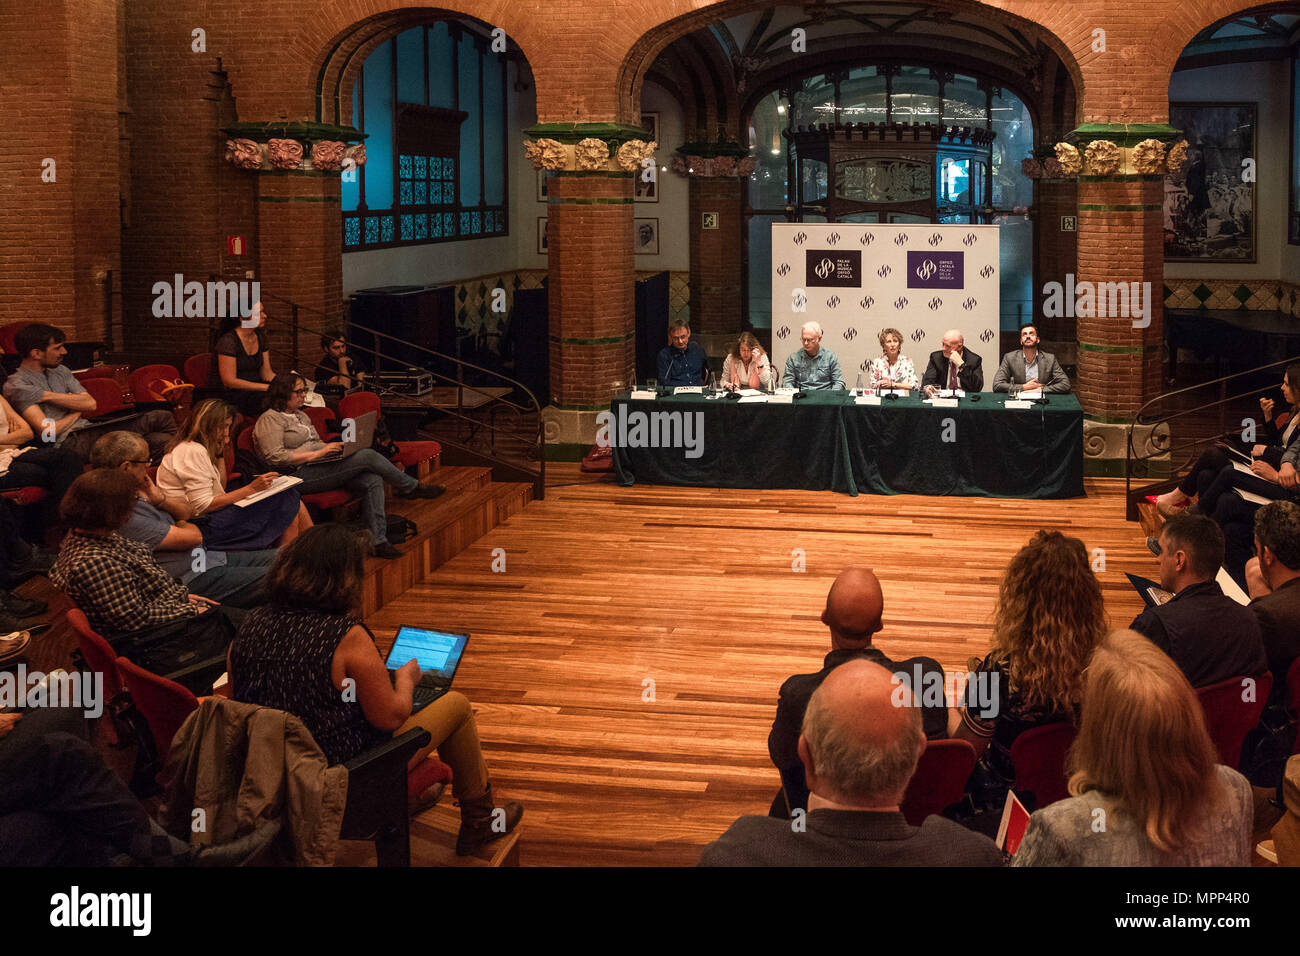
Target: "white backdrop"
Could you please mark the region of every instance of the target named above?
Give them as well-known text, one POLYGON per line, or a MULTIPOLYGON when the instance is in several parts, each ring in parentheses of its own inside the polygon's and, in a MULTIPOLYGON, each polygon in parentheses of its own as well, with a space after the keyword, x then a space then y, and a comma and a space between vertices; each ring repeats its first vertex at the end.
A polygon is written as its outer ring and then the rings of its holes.
POLYGON ((788 356, 801 347, 800 328, 806 321, 819 321, 825 333, 821 345, 837 354, 847 388, 853 388, 859 371, 867 385, 866 367, 883 353, 876 338, 881 328, 892 327, 903 333, 903 354, 912 360, 920 382, 931 352, 941 348, 942 333, 952 327, 963 331, 966 347, 981 357, 987 391, 1000 360, 998 337, 1000 309, 999 229, 998 225, 929 224, 774 223, 772 227, 773 359, 782 370, 788 356))

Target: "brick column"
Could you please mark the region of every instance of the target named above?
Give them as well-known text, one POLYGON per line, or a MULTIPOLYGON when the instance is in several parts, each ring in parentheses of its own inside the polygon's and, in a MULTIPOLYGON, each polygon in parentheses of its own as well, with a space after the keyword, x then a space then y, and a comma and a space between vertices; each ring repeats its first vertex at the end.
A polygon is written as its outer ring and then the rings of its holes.
POLYGON ((697 332, 734 336, 742 329, 741 258, 743 187, 745 181, 734 176, 718 177, 690 176, 689 181, 690 278, 690 307, 692 326, 697 332), (717 229, 703 229, 703 214, 717 213, 717 229))

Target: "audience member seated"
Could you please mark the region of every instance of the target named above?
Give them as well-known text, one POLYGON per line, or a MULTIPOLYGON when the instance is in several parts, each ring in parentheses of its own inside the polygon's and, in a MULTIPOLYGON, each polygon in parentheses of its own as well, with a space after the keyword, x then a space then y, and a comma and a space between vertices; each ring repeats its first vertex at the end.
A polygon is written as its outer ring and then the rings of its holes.
POLYGON ((878 339, 882 348, 882 356, 872 360, 869 368, 870 380, 870 388, 878 390, 911 390, 917 388, 918 382, 914 366, 911 360, 901 353, 903 337, 901 332, 894 328, 885 328, 880 331, 878 339))
POLYGON ((725 358, 721 377, 724 386, 731 389, 755 389, 766 390, 771 386, 773 373, 770 363, 759 342, 752 333, 745 332, 740 335, 736 344, 725 358))
POLYGON ((949 735, 970 741, 981 757, 967 787, 976 810, 1000 815, 1008 790, 1016 783, 1010 754, 1013 741, 1023 732, 1047 724, 1076 719, 1082 691, 1082 672, 1097 643, 1105 636, 1106 621, 1102 594, 1083 542, 1055 531, 1039 531, 1012 559, 1002 581, 994 619, 992 648, 968 679, 965 705, 951 711, 949 735), (995 706, 988 708, 972 702, 972 683, 995 706))
POLYGON ((690 328, 687 319, 678 317, 671 320, 669 326, 669 345, 659 351, 657 361, 658 382, 661 387, 701 386, 707 381, 709 372, 709 361, 704 349, 697 343, 690 342, 690 328))
MULTIPOLYGON (((882 628, 883 596, 879 581, 870 569, 850 566, 840 573, 829 590, 821 620, 829 628, 832 650, 825 656, 823 669, 817 673, 795 675, 786 680, 780 690, 776 716, 768 740, 769 753, 781 775, 789 810, 807 808, 808 788, 804 778, 804 766, 798 751, 799 736, 809 698, 836 667, 850 660, 867 659, 884 667, 919 696, 924 687, 914 687, 918 670, 924 683, 935 679, 942 688, 945 673, 938 662, 928 657, 915 657, 895 662, 873 645, 872 638, 882 628)), ((922 707, 925 735, 933 740, 947 735, 947 706, 941 704, 922 707)))
POLYGON ((139 866, 238 865, 262 850, 267 833, 261 829, 241 842, 199 851, 172 837, 151 819, 141 803, 85 739, 85 721, 79 709, 45 707, 0 714, 0 867, 62 866, 107 866, 119 857, 139 866))
POLYGON ((218 550, 256 550, 284 546, 313 524, 297 490, 289 488, 242 508, 235 504, 268 488, 278 476, 274 471, 256 476, 242 487, 229 491, 225 490, 225 456, 230 452, 230 435, 235 409, 220 399, 206 399, 197 405, 169 448, 158 469, 157 482, 165 496, 186 500, 194 524, 203 532, 204 545, 218 550))
POLYGON ((942 349, 931 353, 925 374, 922 379, 922 389, 927 397, 932 397, 944 389, 977 392, 982 390, 984 381, 980 356, 964 348, 964 336, 958 329, 946 331, 941 339, 942 349))
POLYGON ((992 387, 994 392, 1010 392, 1014 386, 1026 391, 1041 390, 1044 394, 1055 393, 1067 393, 1071 390, 1069 381, 1054 355, 1039 349, 1038 333, 1033 325, 1026 325, 1020 331, 1021 348, 1007 353, 1003 357, 994 378, 992 387))
MULTIPOLYGON (((1259 459, 1273 471, 1281 468, 1283 454, 1293 442, 1300 441, 1300 363, 1288 365, 1281 387, 1290 412, 1285 427, 1280 427, 1281 414, 1275 415, 1275 401, 1264 396, 1259 399, 1263 423, 1256 428, 1256 442, 1249 450, 1253 458, 1259 459)), ((1152 498, 1161 514, 1170 517, 1200 498, 1225 469, 1231 469, 1233 460, 1224 444, 1216 444, 1203 451, 1189 472, 1174 490, 1152 498)), ((1213 515, 1215 509, 1197 508, 1202 513, 1213 515)), ((1263 477, 1269 474, 1261 469, 1255 472, 1263 477)), ((1223 479, 1231 486, 1230 476, 1223 479)))
POLYGON ((314 371, 316 391, 321 392, 325 389, 332 389, 336 392, 347 390, 363 384, 367 373, 357 370, 352 358, 348 356, 348 347, 346 338, 341 332, 332 331, 321 336, 322 356, 314 371))
POLYGON ((23 628, 22 619, 41 615, 49 609, 45 601, 18 596, 10 590, 31 575, 47 573, 54 557, 44 549, 29 544, 20 537, 17 517, 14 512, 15 506, 6 500, 0 498, 0 636, 23 628))
POLYGON ((819 323, 811 321, 801 327, 802 348, 789 356, 786 363, 783 382, 788 386, 801 390, 826 390, 845 389, 845 385, 837 357, 834 352, 821 346, 823 331, 819 323))
POLYGON ((858 659, 844 663, 830 673, 809 700, 798 745, 810 792, 808 815, 798 822, 757 816, 741 817, 716 841, 704 848, 700 866, 1000 866, 1003 858, 991 840, 934 814, 916 828, 908 824, 899 806, 925 745, 921 714, 907 689, 898 687, 890 671, 871 661, 858 659), (902 694, 903 706, 896 706, 896 696, 902 694))
MULTIPOLYGON (((55 443, 73 454, 82 463, 88 460, 90 448, 98 436, 86 430, 95 425, 84 417, 95 412, 98 405, 64 364, 66 335, 57 327, 36 323, 21 329, 14 337, 16 349, 23 359, 17 370, 5 380, 3 395, 30 426, 37 440, 44 444, 55 443)), ((153 410, 136 415, 118 426, 142 434, 149 444, 152 458, 159 456, 176 430, 175 421, 168 410, 153 410)))
POLYGON ((1147 637, 1174 660, 1194 687, 1205 687, 1233 677, 1259 675, 1268 669, 1256 614, 1225 595, 1215 579, 1224 558, 1224 537, 1216 523, 1201 515, 1179 515, 1166 522, 1158 541, 1161 587, 1174 595, 1166 604, 1146 608, 1131 624, 1132 629, 1147 637))
POLYGON ((131 513, 120 533, 151 548, 155 561, 174 578, 197 593, 219 602, 240 608, 250 608, 264 603, 262 581, 278 553, 274 550, 227 552, 207 548, 202 528, 186 519, 191 509, 187 499, 167 496, 149 477, 148 448, 140 437, 130 432, 116 431, 105 435, 92 447, 91 462, 94 467, 121 470, 137 483, 137 496, 131 513))
POLYGON ((295 372, 277 375, 268 393, 268 409, 255 424, 253 439, 259 455, 280 472, 294 474, 303 480, 297 488, 302 496, 344 487, 361 495, 363 516, 371 535, 373 556, 396 559, 402 554, 388 542, 384 483, 392 483, 401 497, 418 498, 436 498, 445 490, 440 486, 422 484, 372 449, 360 449, 344 459, 322 460, 343 450, 342 443, 323 443, 302 408, 307 391, 304 379, 295 372))
POLYGON ((256 417, 264 407, 265 394, 275 375, 264 331, 265 315, 261 301, 252 305, 249 317, 243 320, 235 316, 224 320, 214 347, 215 361, 214 379, 223 388, 220 396, 248 417, 256 417))
POLYGON ((494 800, 469 700, 452 690, 412 715, 413 688, 420 678, 418 663, 411 659, 391 679, 369 629, 352 613, 361 604, 365 549, 359 537, 344 526, 333 524, 312 528, 283 550, 267 579, 269 605, 249 613, 229 651, 228 669, 233 699, 286 711, 300 717, 331 764, 348 761, 383 740, 419 726, 429 731, 433 742, 413 757, 413 768, 436 746, 440 759, 453 769, 453 790, 462 810, 457 852, 463 856, 514 828, 524 811, 517 802, 503 803, 503 826, 492 827, 494 800), (355 689, 353 695, 345 692, 346 681, 355 689))
POLYGON ((82 472, 83 462, 68 448, 53 444, 34 445, 29 443, 35 437, 31 426, 4 398, 0 396, 0 489, 14 489, 26 487, 38 487, 47 490, 46 504, 50 517, 56 516, 58 503, 72 482, 82 472))
MULTIPOLYGON (((1256 511, 1254 526, 1256 556, 1248 567, 1247 579, 1252 600, 1249 606, 1257 617, 1266 659, 1274 680, 1272 698, 1276 702, 1286 702, 1286 681, 1290 668, 1300 654, 1300 506, 1289 502, 1272 502, 1256 511)), ((1290 707, 1300 706, 1300 701, 1289 701, 1290 707)))
POLYGON ((1070 797, 1035 812, 1013 862, 1017 866, 1250 866, 1254 798, 1248 781, 1233 769, 1220 765, 1194 690, 1176 664, 1144 636, 1122 629, 1104 639, 1086 670, 1080 729, 1068 759, 1070 797))
POLYGON ((54 585, 66 593, 85 614, 94 629, 111 642, 147 631, 152 640, 171 635, 189 636, 199 615, 224 617, 232 627, 242 620, 244 612, 193 593, 159 566, 147 545, 127 539, 120 534, 138 499, 138 481, 123 472, 98 467, 80 476, 66 494, 60 510, 70 527, 49 576, 54 585))

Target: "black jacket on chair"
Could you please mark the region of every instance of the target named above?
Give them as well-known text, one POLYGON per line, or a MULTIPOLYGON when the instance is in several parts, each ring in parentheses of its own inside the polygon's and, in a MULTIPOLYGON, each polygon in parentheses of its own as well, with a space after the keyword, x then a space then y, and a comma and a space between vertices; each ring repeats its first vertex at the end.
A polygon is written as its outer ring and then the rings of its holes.
MULTIPOLYGON (((978 392, 983 390, 984 380, 980 356, 968 349, 964 349, 962 355, 964 363, 958 372, 958 382, 961 389, 968 392, 978 392)), ((949 362, 941 350, 931 353, 928 366, 922 379, 921 386, 933 386, 942 389, 947 387, 949 362)))

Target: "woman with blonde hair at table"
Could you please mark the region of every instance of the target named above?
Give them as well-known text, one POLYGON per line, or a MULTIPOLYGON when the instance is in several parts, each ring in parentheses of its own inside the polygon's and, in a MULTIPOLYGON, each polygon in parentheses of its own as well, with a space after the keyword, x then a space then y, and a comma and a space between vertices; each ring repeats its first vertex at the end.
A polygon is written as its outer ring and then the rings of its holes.
POLYGON ((724 361, 722 380, 724 386, 733 389, 767 389, 773 382, 774 373, 767 356, 763 351, 759 342, 752 333, 742 332, 735 345, 724 361))
POLYGON ((918 382, 913 362, 901 354, 902 334, 896 328, 886 328, 879 331, 878 340, 882 348, 882 356, 871 361, 870 368, 870 387, 877 390, 888 389, 912 390, 917 387, 918 382))

